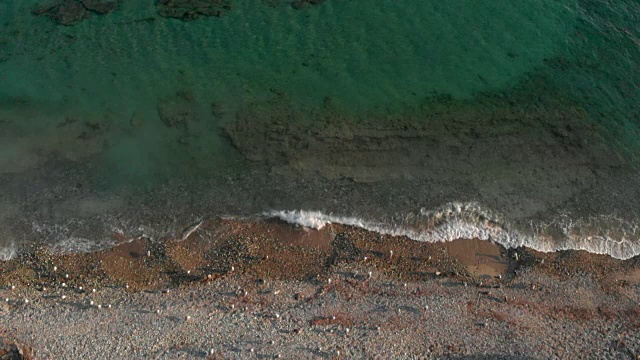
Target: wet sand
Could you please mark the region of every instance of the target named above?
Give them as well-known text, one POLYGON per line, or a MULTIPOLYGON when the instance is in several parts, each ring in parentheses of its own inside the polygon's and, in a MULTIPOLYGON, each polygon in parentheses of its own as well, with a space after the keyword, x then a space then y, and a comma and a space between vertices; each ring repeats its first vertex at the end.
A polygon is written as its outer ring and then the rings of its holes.
POLYGON ((129 239, 126 235, 113 234, 121 244, 109 250, 89 254, 55 255, 40 247, 0 266, 0 337, 7 345, 1 351, 28 358, 186 358, 411 358, 527 358, 636 358, 640 353, 640 259, 622 261, 578 251, 545 254, 525 249, 508 250, 489 242, 466 238, 443 244, 424 244, 400 237, 385 236, 351 227, 332 225, 317 231, 293 226, 277 221, 245 221, 215 220, 189 227, 179 239, 129 239))

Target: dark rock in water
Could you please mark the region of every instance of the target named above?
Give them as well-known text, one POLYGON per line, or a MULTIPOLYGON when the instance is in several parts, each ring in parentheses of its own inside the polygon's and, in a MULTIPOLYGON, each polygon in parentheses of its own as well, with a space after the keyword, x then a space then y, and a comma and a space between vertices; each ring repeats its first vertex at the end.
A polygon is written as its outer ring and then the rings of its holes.
POLYGON ((291 3, 292 7, 297 10, 302 9, 308 6, 319 5, 326 1, 324 0, 296 0, 291 3))
POLYGON ((91 13, 106 14, 114 11, 117 5, 116 1, 112 0, 59 0, 54 2, 50 2, 40 5, 31 12, 35 15, 45 15, 62 25, 72 25, 89 17, 91 13))
POLYGON ((91 13, 79 2, 75 0, 62 0, 51 4, 43 5, 38 6, 33 12, 34 15, 45 15, 62 25, 71 25, 87 18, 91 13))
POLYGON ((115 10, 116 6, 116 1, 102 0, 82 0, 82 5, 88 10, 100 14, 107 14, 115 10))
POLYGON ((156 5, 160 16, 170 18, 176 18, 185 21, 190 21, 195 20, 201 16, 215 16, 219 17, 231 9, 231 5, 229 1, 225 0, 159 0, 156 5))

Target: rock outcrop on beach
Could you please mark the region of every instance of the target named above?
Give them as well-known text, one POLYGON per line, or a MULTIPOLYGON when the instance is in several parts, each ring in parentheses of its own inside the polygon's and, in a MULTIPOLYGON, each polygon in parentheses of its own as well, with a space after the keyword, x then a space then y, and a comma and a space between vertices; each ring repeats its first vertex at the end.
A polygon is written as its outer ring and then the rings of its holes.
POLYGON ((186 21, 190 21, 195 20, 203 16, 214 16, 219 17, 231 10, 231 3, 226 0, 159 0, 156 4, 159 15, 166 18, 174 18, 186 21))
POLYGON ((36 7, 32 12, 35 15, 44 15, 49 17, 59 24, 64 25, 72 25, 85 19, 95 13, 101 15, 110 13, 116 9, 117 5, 117 1, 113 0, 56 0, 58 1, 44 3, 36 7))

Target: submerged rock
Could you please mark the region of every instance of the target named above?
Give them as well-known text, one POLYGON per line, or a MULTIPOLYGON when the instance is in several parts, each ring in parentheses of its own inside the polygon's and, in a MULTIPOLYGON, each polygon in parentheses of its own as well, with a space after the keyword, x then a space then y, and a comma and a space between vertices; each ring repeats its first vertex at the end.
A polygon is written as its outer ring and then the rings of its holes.
POLYGON ((180 128, 184 129, 188 128, 188 123, 192 121, 198 121, 195 112, 196 102, 192 93, 188 91, 179 91, 173 96, 165 97, 158 102, 158 114, 162 122, 169 128, 180 128))
POLYGON ((185 21, 190 21, 195 20, 202 16, 215 16, 219 17, 231 9, 231 5, 229 1, 225 0, 159 0, 156 5, 160 16, 168 18, 176 18, 185 21))
POLYGON ((48 2, 37 7, 31 12, 35 15, 44 15, 49 17, 61 25, 72 25, 89 17, 92 13, 101 14, 107 14, 115 10, 117 3, 115 0, 59 0, 52 2, 48 2))
POLYGON ((326 1, 324 0, 296 0, 291 3, 292 7, 297 10, 302 9, 308 6, 319 5, 326 1))

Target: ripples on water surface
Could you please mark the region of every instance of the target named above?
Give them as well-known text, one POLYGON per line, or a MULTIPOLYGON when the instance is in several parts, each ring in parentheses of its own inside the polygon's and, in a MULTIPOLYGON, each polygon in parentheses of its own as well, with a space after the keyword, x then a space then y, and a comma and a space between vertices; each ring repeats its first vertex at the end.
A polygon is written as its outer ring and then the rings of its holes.
POLYGON ((80 1, 70 0, 42 15, 32 13, 44 4, 37 1, 7 0, 0 3, 0 230, 6 256, 23 243, 46 241, 57 250, 90 250, 110 245, 115 233, 130 237, 144 235, 156 238, 180 232, 197 220, 214 216, 276 216, 298 223, 337 221, 432 242, 470 236, 497 241, 508 246, 525 245, 542 250, 581 249, 627 258, 640 253, 640 240, 636 229, 640 186, 636 169, 640 132, 640 5, 635 1, 539 0, 449 1, 327 0, 317 4, 271 0, 212 0, 210 9, 222 16, 200 16, 190 22, 171 18, 153 1, 122 1, 107 15, 83 9, 78 21, 61 26, 74 17, 56 17, 80 1))

